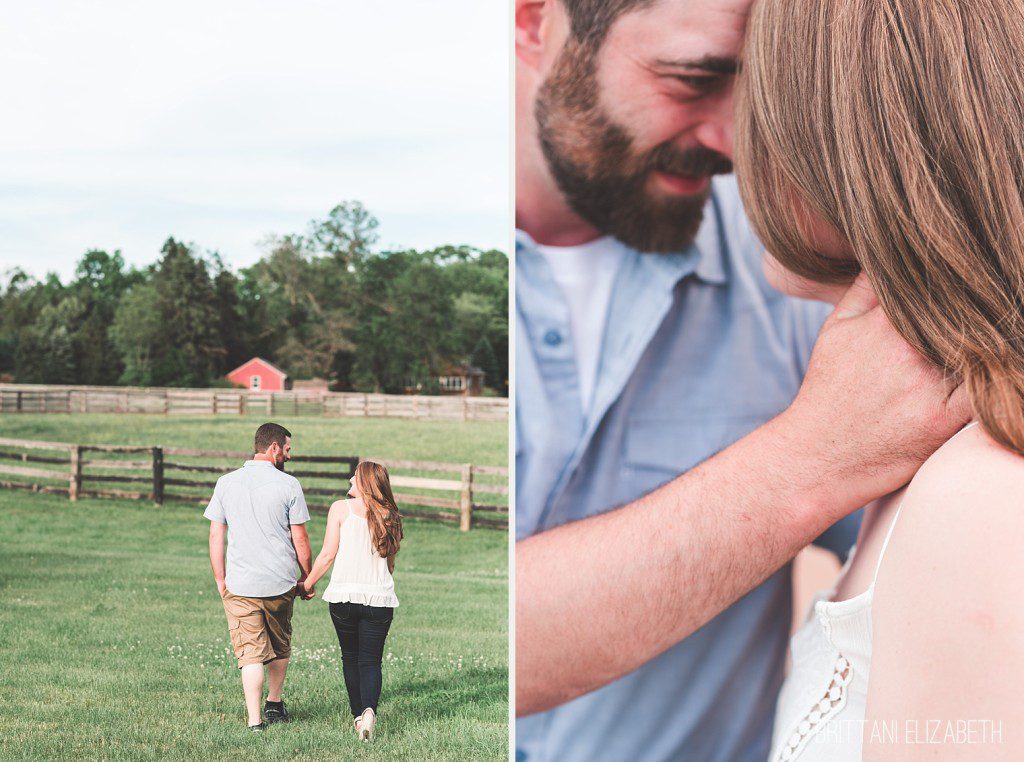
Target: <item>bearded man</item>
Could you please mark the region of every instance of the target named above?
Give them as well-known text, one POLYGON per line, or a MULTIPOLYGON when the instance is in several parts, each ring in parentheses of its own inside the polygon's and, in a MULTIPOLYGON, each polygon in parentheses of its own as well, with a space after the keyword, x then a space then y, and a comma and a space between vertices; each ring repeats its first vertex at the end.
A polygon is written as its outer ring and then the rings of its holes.
POLYGON ((312 556, 305 524, 310 520, 308 509, 298 479, 283 472, 285 462, 291 459, 291 433, 278 423, 264 423, 255 432, 253 459, 245 461, 242 467, 220 477, 203 517, 210 521, 209 546, 211 566, 227 619, 230 639, 241 675, 249 731, 264 732, 266 725, 289 720, 282 693, 291 651, 293 599, 300 594, 306 601, 314 595, 312 589, 300 590, 297 584, 303 581, 311 568, 312 556), (261 717, 260 706, 264 683, 265 670, 268 684, 267 700, 261 717))
POLYGON ((761 760, 767 758, 791 615, 791 558, 812 540, 844 557, 856 536, 856 508, 904 484, 926 457, 968 419, 962 395, 951 398, 940 377, 894 333, 861 279, 829 317, 824 305, 785 297, 770 287, 762 271, 761 249, 746 222, 731 171, 733 92, 749 2, 745 0, 516 0, 516 440, 516 743, 518 760, 761 760))

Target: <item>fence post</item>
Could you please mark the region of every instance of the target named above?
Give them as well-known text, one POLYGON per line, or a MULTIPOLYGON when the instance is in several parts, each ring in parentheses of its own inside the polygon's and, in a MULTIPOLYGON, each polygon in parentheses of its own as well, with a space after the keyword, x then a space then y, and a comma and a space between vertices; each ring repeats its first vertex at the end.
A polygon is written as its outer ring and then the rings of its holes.
POLYGON ((472 490, 473 468, 471 464, 463 464, 461 471, 462 490, 460 497, 460 530, 467 533, 471 529, 472 513, 472 490))
POLYGON ((81 487, 82 477, 81 445, 71 445, 70 450, 69 500, 73 502, 77 501, 81 487))
POLYGON ((164 501, 164 470, 163 451, 161 447, 152 447, 152 454, 153 476, 153 498, 155 506, 161 507, 164 501))
POLYGON ((16 412, 22 412, 22 391, 18 390, 16 393, 16 412))

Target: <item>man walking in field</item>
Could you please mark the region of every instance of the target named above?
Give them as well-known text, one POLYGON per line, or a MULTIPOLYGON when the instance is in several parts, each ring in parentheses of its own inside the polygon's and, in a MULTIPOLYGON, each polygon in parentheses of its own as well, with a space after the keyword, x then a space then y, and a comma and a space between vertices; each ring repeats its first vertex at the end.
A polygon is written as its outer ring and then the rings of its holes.
MULTIPOLYGON (((312 556, 305 524, 310 518, 299 481, 283 471, 285 461, 290 460, 291 433, 276 423, 264 423, 255 433, 255 455, 238 469, 219 478, 204 517, 210 520, 209 552, 214 577, 224 604, 232 646, 240 668, 250 731, 263 732, 265 725, 289 719, 281 694, 291 651, 291 616, 298 583, 310 572, 312 556), (263 720, 259 711, 264 682, 264 664, 269 685, 263 720), (225 565, 225 537, 229 538, 225 565)), ((314 596, 311 588, 304 599, 314 596)))

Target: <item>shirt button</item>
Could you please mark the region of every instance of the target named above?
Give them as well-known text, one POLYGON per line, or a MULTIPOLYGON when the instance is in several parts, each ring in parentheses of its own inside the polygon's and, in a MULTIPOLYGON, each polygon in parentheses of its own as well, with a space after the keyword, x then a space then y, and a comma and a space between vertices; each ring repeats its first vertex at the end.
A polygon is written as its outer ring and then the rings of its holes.
POLYGON ((556 330, 553 329, 546 332, 544 336, 544 342, 548 345, 554 347, 560 345, 562 341, 562 335, 556 330))

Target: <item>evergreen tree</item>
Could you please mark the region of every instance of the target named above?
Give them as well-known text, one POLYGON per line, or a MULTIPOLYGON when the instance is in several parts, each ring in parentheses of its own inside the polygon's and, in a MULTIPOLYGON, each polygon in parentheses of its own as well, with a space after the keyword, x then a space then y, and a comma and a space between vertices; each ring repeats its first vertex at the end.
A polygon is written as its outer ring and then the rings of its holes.
POLYGON ((153 364, 154 381, 159 385, 195 387, 208 385, 222 365, 226 353, 219 335, 219 318, 214 288, 205 262, 196 256, 189 246, 169 237, 162 249, 162 257, 153 278, 156 296, 155 309, 162 319, 163 341, 153 364))
POLYGON ((214 278, 215 301, 218 315, 218 331, 224 351, 223 360, 217 369, 218 375, 222 375, 237 367, 250 358, 249 350, 248 331, 241 315, 239 293, 239 280, 233 273, 221 267, 214 278))
POLYGON ((482 337, 473 351, 471 358, 471 364, 481 369, 485 375, 485 385, 490 388, 501 391, 504 384, 503 379, 500 374, 500 368, 493 348, 486 337, 482 337))

